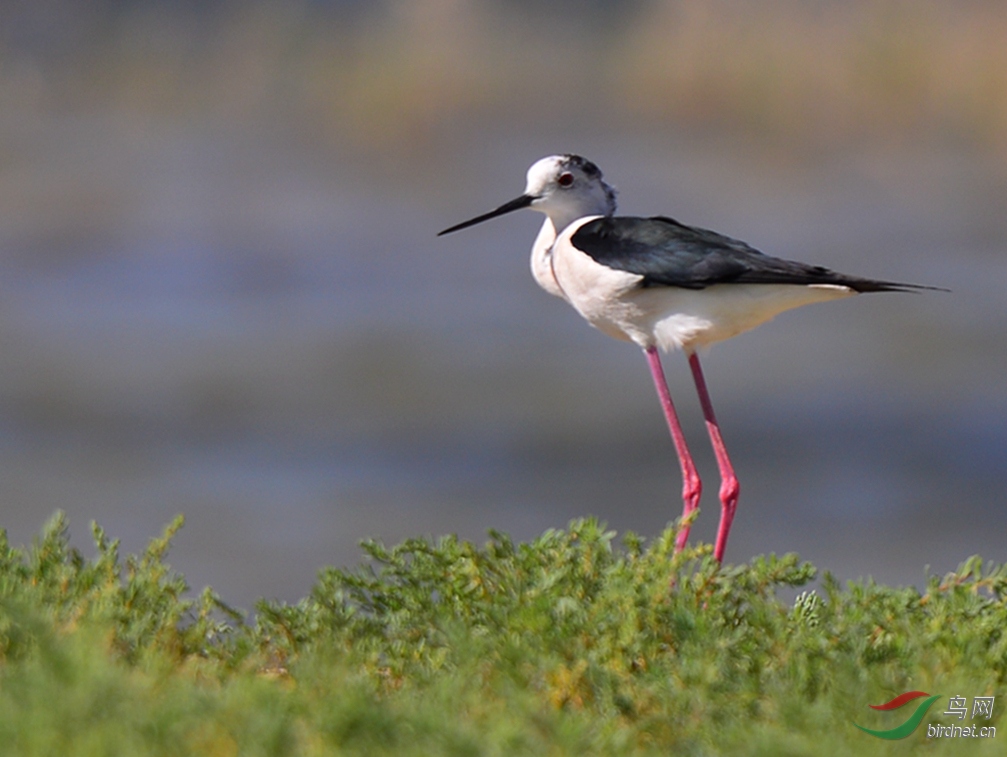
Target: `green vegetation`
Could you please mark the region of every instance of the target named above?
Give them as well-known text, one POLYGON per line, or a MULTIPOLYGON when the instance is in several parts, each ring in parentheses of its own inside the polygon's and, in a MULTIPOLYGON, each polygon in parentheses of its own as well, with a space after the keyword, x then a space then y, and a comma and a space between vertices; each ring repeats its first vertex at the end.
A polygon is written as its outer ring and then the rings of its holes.
POLYGON ((185 581, 163 563, 177 521, 141 555, 120 559, 116 543, 94 526, 96 555, 88 560, 68 544, 66 519, 56 515, 29 550, 13 549, 0 531, 0 742, 6 755, 363 755, 903 754, 918 749, 934 754, 1002 754, 1007 733, 1007 570, 973 558, 944 578, 930 577, 925 592, 860 583, 842 587, 826 573, 816 591, 804 591, 793 604, 776 596, 779 589, 805 586, 816 570, 792 554, 719 569, 704 545, 673 556, 673 528, 648 544, 629 534, 620 549, 599 523, 585 519, 521 545, 496 532, 482 548, 455 539, 411 540, 392 548, 365 542, 368 564, 356 571, 324 570, 309 597, 294 605, 260 602, 254 621, 245 621, 209 591, 187 600, 185 581), (972 721, 998 727, 996 738, 926 740, 927 722, 953 723, 942 714, 951 695, 997 697, 992 721, 972 721), (918 730, 903 741, 883 741, 858 731, 853 722, 876 728, 895 727, 909 712, 877 713, 867 708, 913 688, 942 695, 918 730))

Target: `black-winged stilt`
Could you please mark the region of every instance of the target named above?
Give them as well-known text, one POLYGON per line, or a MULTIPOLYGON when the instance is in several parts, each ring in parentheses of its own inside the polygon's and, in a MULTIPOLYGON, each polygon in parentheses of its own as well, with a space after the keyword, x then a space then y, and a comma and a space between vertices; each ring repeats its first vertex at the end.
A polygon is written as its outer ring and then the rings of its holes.
MULTIPOLYGON (((610 336, 636 343, 644 350, 681 465, 683 478, 684 517, 698 507, 702 484, 689 450, 668 389, 658 351, 683 350, 688 359, 721 476, 720 498, 722 509, 714 550, 715 559, 722 562, 739 495, 739 485, 717 422, 696 351, 701 347, 738 335, 789 309, 866 292, 888 292, 938 288, 848 276, 822 267, 770 257, 740 241, 709 230, 688 226, 666 217, 616 217, 616 190, 604 181, 599 167, 577 154, 544 157, 529 168, 525 193, 496 209, 439 232, 439 237, 521 208, 530 208, 547 216, 532 248, 532 274, 543 289, 566 300, 592 325, 610 336)), ((677 550, 684 548, 689 530, 687 525, 678 533, 677 550)))

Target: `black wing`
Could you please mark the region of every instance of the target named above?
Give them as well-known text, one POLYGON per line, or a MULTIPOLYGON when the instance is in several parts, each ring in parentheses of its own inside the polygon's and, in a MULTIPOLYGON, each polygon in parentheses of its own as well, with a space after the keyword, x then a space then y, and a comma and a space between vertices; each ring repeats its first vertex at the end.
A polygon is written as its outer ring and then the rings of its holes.
POLYGON ((701 289, 720 283, 790 284, 802 285, 823 284, 845 286, 859 292, 900 291, 932 288, 915 285, 873 280, 840 274, 823 267, 775 258, 762 253, 743 242, 709 230, 688 226, 666 217, 603 217, 583 224, 571 237, 572 244, 602 265, 642 276, 641 287, 668 286, 692 289, 701 289))

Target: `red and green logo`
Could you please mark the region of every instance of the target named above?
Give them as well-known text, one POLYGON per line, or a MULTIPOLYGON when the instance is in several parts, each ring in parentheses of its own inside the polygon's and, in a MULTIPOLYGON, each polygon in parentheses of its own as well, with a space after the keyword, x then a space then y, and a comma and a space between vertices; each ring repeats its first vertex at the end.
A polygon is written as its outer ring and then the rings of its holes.
POLYGON ((910 691, 896 697, 885 704, 877 705, 869 705, 872 709, 886 711, 895 710, 920 697, 928 697, 919 704, 911 716, 898 727, 887 730, 876 730, 867 728, 855 723, 856 727, 869 734, 882 739, 895 740, 907 737, 917 728, 931 706, 941 695, 932 696, 922 691, 910 691))

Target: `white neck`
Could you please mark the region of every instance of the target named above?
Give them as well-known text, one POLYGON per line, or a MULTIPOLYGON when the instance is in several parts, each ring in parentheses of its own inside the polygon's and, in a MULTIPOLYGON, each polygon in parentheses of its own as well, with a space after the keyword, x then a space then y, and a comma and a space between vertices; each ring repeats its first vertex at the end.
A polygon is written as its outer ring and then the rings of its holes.
POLYGON ((556 228, 551 218, 547 216, 533 245, 531 259, 531 267, 533 275, 537 283, 550 294, 566 299, 564 293, 554 277, 551 257, 552 253, 552 248, 557 236, 556 228))
POLYGON ((562 233, 569 225, 582 218, 589 216, 605 216, 612 215, 615 211, 614 201, 603 193, 600 187, 588 196, 580 195, 573 201, 562 202, 554 201, 539 209, 547 215, 551 222, 554 232, 554 236, 562 233))

